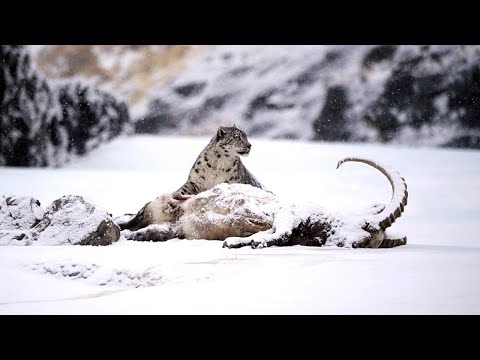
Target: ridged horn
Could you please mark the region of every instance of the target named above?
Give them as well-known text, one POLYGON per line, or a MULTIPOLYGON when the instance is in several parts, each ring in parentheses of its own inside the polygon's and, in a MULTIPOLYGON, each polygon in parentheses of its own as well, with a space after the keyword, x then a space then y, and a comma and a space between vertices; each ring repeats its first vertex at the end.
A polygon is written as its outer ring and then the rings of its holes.
POLYGON ((400 217, 407 203, 408 196, 407 185, 404 178, 396 171, 389 171, 383 166, 374 161, 367 159, 355 157, 347 157, 337 162, 337 169, 345 162, 360 162, 371 166, 381 172, 388 180, 392 188, 392 196, 390 204, 378 215, 378 223, 382 230, 384 230, 392 225, 397 218, 400 217))

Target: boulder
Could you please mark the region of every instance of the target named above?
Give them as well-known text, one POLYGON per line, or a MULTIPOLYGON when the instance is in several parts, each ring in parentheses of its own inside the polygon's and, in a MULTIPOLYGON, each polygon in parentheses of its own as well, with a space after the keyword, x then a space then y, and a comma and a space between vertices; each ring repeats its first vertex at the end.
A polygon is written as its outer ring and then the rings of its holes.
POLYGON ((31 197, 1 196, 0 199, 0 231, 5 231, 29 229, 38 224, 43 217, 44 211, 38 200, 31 197))
POLYGON ((67 195, 56 200, 43 211, 38 200, 30 198, 4 198, 0 212, 0 245, 109 245, 118 240, 120 236, 120 229, 107 212, 96 207, 88 202, 82 196, 67 195))

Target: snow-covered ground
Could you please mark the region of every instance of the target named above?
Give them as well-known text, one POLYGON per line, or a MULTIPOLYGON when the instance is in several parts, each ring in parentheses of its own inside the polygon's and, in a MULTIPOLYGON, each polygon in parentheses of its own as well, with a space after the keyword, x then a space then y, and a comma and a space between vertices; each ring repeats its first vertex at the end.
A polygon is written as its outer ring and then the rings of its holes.
MULTIPOLYGON (((256 177, 283 200, 297 203, 312 202, 334 210, 355 211, 376 202, 388 203, 392 192, 386 178, 377 171, 363 164, 348 163, 336 170, 337 161, 346 156, 364 156, 378 161, 400 172, 408 184, 409 202, 402 217, 391 228, 392 232, 408 235, 408 245, 390 249, 364 249, 288 247, 225 249, 221 241, 173 240, 162 243, 142 243, 123 240, 106 247, 76 246, 0 246, 0 314, 268 314, 480 314, 480 152, 376 145, 336 144, 259 140, 252 137, 252 152, 242 161, 256 177)), ((57 198, 69 194, 80 195, 116 216, 137 211, 147 202, 160 194, 175 190, 184 183, 195 158, 208 142, 209 138, 191 138, 139 136, 117 139, 62 169, 0 168, 0 195, 32 196, 40 200, 44 208, 57 198)))

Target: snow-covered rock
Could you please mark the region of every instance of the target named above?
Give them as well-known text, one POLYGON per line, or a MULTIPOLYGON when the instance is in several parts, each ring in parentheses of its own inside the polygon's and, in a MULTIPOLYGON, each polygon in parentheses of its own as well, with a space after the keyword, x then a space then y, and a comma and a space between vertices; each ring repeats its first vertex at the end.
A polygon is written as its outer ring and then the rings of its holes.
POLYGON ((108 245, 118 240, 120 236, 120 230, 107 212, 89 203, 81 196, 67 195, 56 200, 43 211, 38 200, 30 198, 16 198, 10 197, 4 198, 0 204, 0 245, 108 245))
POLYGON ((0 196, 0 231, 5 231, 25 229, 29 229, 37 225, 44 215, 44 211, 39 201, 36 199, 30 197, 0 196))

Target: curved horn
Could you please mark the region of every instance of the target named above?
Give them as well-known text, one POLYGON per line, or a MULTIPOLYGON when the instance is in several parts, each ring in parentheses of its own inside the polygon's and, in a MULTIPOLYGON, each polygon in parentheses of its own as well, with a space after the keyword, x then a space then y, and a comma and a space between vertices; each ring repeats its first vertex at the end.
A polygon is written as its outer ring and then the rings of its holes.
POLYGON ((408 195, 407 186, 404 178, 396 171, 389 171, 383 166, 371 160, 357 157, 348 157, 340 160, 337 164, 337 170, 342 163, 351 161, 364 163, 373 167, 378 170, 384 175, 386 176, 392 188, 392 196, 390 204, 380 213, 376 217, 376 221, 382 230, 384 230, 392 225, 393 222, 399 217, 404 210, 404 208, 407 204, 408 195))

